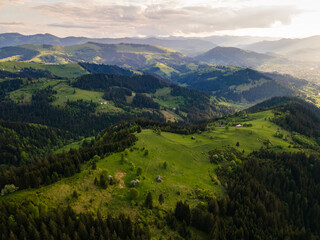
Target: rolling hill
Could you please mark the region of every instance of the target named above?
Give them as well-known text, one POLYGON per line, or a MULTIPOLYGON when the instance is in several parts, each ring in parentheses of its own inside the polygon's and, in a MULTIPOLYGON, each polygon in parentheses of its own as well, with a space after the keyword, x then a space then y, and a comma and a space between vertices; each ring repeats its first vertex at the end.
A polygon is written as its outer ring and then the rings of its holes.
MULTIPOLYGON (((193 89, 204 91, 209 95, 211 95, 211 99, 217 99, 222 102, 232 102, 237 104, 240 109, 244 107, 274 96, 290 96, 300 94, 310 101, 320 105, 318 97, 318 87, 304 80, 293 77, 289 75, 283 75, 275 73, 264 73, 250 69, 242 68, 243 67, 198 65, 194 71, 190 70, 184 73, 174 74, 168 78, 169 81, 193 89)), ((45 78, 45 77, 62 79, 75 78, 85 74, 93 74, 100 73, 130 76, 137 75, 142 75, 143 71, 132 70, 123 68, 113 65, 95 64, 91 63, 49 64, 43 64, 24 62, 0 62, 0 66, 3 70, 0 76, 20 77, 25 78, 30 77, 45 78)), ((18 90, 11 96, 17 96, 13 98, 17 100, 23 91, 18 90)), ((152 75, 156 75, 157 69, 149 69, 152 75)), ((24 99, 31 96, 27 89, 24 99)))
MULTIPOLYGON (((29 68, 7 71, 14 66, 10 63, 2 65, 8 70, 0 72, 4 78, 0 80, 0 112, 1 118, 10 121, 19 121, 36 123, 64 129, 79 135, 86 135, 91 134, 119 121, 142 117, 161 121, 184 122, 190 122, 217 117, 234 111, 234 109, 218 102, 208 94, 194 89, 188 89, 166 81, 154 76, 139 73, 135 74, 128 70, 113 66, 86 64, 76 65, 86 74, 81 74, 77 77, 67 78, 55 75, 56 71, 62 74, 68 69, 75 70, 75 64, 63 65, 44 65, 49 66, 48 70, 40 70, 43 65, 39 64, 39 71, 29 67, 38 65, 26 63, 29 68), (88 72, 97 72, 91 74, 88 72)), ((16 66, 23 67, 20 63, 16 66)))
POLYGON ((215 47, 209 51, 195 57, 197 60, 211 64, 222 65, 227 65, 242 66, 255 68, 266 63, 266 62, 273 61, 277 58, 266 54, 262 54, 250 51, 232 47, 215 47))
MULTIPOLYGON (((215 66, 183 74, 175 80, 181 84, 185 84, 189 87, 209 92, 214 95, 225 99, 244 104, 245 103, 251 104, 257 102, 262 101, 271 97, 280 96, 290 96, 295 95, 297 90, 290 83, 281 81, 281 79, 273 78, 262 73, 248 68, 221 66, 215 66)), ((293 78, 291 82, 294 82, 293 78)), ((304 85, 307 85, 305 81, 304 85)))
POLYGON ((10 47, 0 48, 0 61, 21 61, 52 64, 60 64, 82 62, 89 62, 102 64, 115 65, 137 69, 147 72, 151 72, 165 78, 170 78, 172 74, 177 74, 196 68, 198 63, 196 60, 187 57, 175 51, 156 46, 135 44, 106 44, 92 43, 70 46, 34 45, 25 45, 14 47, 10 47))
MULTIPOLYGON (((115 125, 101 132, 89 143, 85 143, 67 152, 51 155, 33 164, 0 172, 0 185, 3 190, 0 205, 1 210, 0 226, 11 231, 2 231, 2 237, 22 235, 32 238, 39 236, 39 238, 65 236, 73 236, 77 239, 97 238, 142 239, 208 239, 213 236, 219 238, 241 239, 272 236, 276 239, 283 235, 289 238, 315 236, 319 236, 319 226, 318 195, 319 185, 318 176, 320 165, 316 151, 320 148, 313 135, 308 140, 307 136, 286 130, 288 126, 298 126, 304 123, 303 117, 284 125, 278 121, 279 117, 291 116, 294 112, 279 109, 279 104, 274 108, 252 112, 244 111, 218 119, 201 126, 188 127, 142 120, 135 120, 115 125), (298 192, 297 197, 308 201, 298 201, 290 196, 298 192), (300 209, 295 214, 290 209, 300 209), (29 231, 24 230, 27 221, 29 231), (315 145, 304 145, 306 141, 315 145), (310 229, 307 233, 304 228, 310 229)), ((273 103, 282 102, 285 109, 288 105, 288 101, 274 99, 273 103)), ((311 112, 307 117, 311 122, 315 120, 311 112)), ((306 112, 302 104, 298 112, 306 112)))

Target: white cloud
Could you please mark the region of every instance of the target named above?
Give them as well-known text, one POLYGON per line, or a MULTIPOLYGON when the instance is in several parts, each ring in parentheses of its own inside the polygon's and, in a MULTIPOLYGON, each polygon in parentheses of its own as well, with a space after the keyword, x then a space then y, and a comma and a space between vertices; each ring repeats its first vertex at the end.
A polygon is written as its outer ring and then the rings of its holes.
POLYGON ((23 5, 31 1, 29 0, 1 0, 0 3, 0 7, 2 7, 10 5, 23 5))
POLYGON ((155 34, 162 35, 167 35, 179 33, 185 34, 213 32, 223 30, 234 30, 244 28, 263 28, 270 27, 276 22, 280 22, 284 25, 290 23, 292 16, 300 12, 292 6, 266 6, 234 8, 220 7, 214 7, 208 4, 179 6, 179 1, 164 1, 154 4, 123 4, 119 5, 104 3, 100 1, 87 2, 87 1, 78 0, 77 2, 59 2, 52 4, 44 4, 33 8, 44 15, 56 17, 61 22, 50 23, 49 26, 79 26, 83 25, 89 28, 111 29, 123 33, 127 33, 137 35, 151 35, 155 34))
POLYGON ((0 22, 0 25, 9 26, 21 26, 26 25, 24 23, 20 22, 0 22))
MULTIPOLYGON (((99 0, 39 0, 35 1, 27 0, 0 0, 0 5, 4 3, 12 9, 16 5, 16 11, 8 20, 8 13, 2 17, 0 7, 0 22, 24 22, 29 32, 44 32, 48 31, 61 36, 71 35, 97 37, 149 36, 154 35, 209 35, 224 32, 228 33, 254 30, 272 29, 275 23, 284 27, 290 26, 301 13, 303 8, 300 0, 183 0, 99 0)), ((309 2, 315 0, 304 0, 309 2)))

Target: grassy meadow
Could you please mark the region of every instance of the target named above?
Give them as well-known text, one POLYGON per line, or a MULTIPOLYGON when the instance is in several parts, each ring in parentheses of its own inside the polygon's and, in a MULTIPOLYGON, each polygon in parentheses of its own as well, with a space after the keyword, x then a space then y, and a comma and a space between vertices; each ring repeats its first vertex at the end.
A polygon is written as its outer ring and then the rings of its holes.
MULTIPOLYGON (((246 123, 251 123, 252 127, 231 127, 227 129, 222 127, 213 127, 213 124, 209 125, 207 131, 197 134, 185 135, 163 132, 159 135, 148 129, 137 134, 138 140, 132 148, 100 159, 97 163, 97 170, 91 170, 91 164, 83 165, 83 169, 80 173, 51 185, 38 189, 23 190, 7 196, 5 198, 37 198, 49 205, 72 205, 77 211, 90 210, 94 211, 101 207, 101 212, 130 212, 134 214, 138 212, 136 205, 142 205, 149 190, 153 195, 154 201, 157 206, 159 194, 163 194, 165 198, 164 209, 173 208, 179 199, 188 201, 190 205, 195 205, 201 202, 200 192, 212 194, 218 198, 224 196, 224 188, 216 177, 215 172, 217 165, 209 163, 208 151, 216 148, 235 147, 247 153, 266 145, 264 141, 268 139, 270 143, 269 147, 275 150, 298 151, 297 149, 288 148, 292 139, 285 140, 273 136, 279 127, 265 119, 272 116, 272 111, 259 112, 261 113, 250 114, 246 123), (94 177, 98 178, 104 170, 116 180, 117 184, 109 186, 106 190, 94 185, 94 177), (130 182, 139 178, 141 182, 138 188, 139 198, 132 200, 129 196, 130 182), (79 194, 79 199, 74 200, 70 197, 75 189, 79 194), (159 184, 155 179, 160 175, 163 181, 159 184), (137 176, 138 167, 142 168, 142 174, 137 176), (240 147, 236 147, 236 142, 240 143, 240 147), (125 161, 121 161, 121 154, 125 161)), ((60 151, 79 147, 80 141, 60 149, 60 151)), ((280 129, 283 134, 291 135, 284 130, 280 129)))
POLYGON ((53 74, 54 75, 63 78, 72 78, 80 76, 84 74, 87 74, 88 72, 82 68, 79 64, 75 63, 65 64, 43 64, 27 62, 0 62, 0 70, 4 70, 14 72, 20 70, 24 68, 31 68, 43 70, 47 70, 53 74))

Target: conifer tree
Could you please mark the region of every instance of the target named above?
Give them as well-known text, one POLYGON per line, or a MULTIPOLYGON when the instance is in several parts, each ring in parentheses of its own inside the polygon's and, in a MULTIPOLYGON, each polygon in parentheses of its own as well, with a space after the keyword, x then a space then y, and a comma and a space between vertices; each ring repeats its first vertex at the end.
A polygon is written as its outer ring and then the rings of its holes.
POLYGON ((145 202, 145 206, 150 209, 154 208, 153 207, 153 198, 151 192, 148 192, 145 202))

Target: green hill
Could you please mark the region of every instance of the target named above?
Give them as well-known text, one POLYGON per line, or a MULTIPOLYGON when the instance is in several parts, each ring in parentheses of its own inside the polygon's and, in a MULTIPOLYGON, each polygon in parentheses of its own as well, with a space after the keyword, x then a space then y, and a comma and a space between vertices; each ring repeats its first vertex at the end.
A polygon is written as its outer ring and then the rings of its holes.
MULTIPOLYGON (((315 84, 311 84, 304 80, 293 77, 289 75, 283 75, 276 73, 264 73, 250 69, 233 66, 222 66, 194 65, 196 70, 187 69, 187 65, 182 64, 179 68, 179 73, 172 74, 167 80, 184 86, 193 89, 205 91, 210 95, 212 99, 217 99, 221 102, 230 102, 238 108, 242 108, 275 96, 285 96, 300 95, 309 101, 317 104, 319 102, 318 93, 318 88, 315 84)), ((44 64, 24 62, 0 62, 0 77, 5 78, 45 78, 64 79, 75 78, 88 73, 101 73, 130 76, 137 75, 142 75, 144 71, 133 70, 132 68, 122 68, 115 65, 111 65, 88 63, 83 62, 79 63, 61 64, 44 64)), ((157 75, 158 68, 151 67, 148 71, 153 75, 157 75)), ((66 87, 65 91, 73 91, 66 87)), ((171 104, 172 107, 177 107, 171 104)))
MULTIPOLYGON (((231 107, 221 104, 205 93, 197 90, 187 89, 153 76, 141 74, 136 75, 130 71, 113 66, 82 64, 90 71, 112 72, 117 74, 107 74, 103 73, 83 75, 77 78, 65 79, 55 76, 49 72, 58 73, 61 67, 52 65, 46 65, 48 70, 40 70, 43 65, 39 64, 39 71, 32 68, 25 68, 1 72, 7 77, 0 83, 1 92, 0 111, 0 118, 9 121, 19 121, 36 123, 64 129, 80 135, 90 135, 118 121, 141 117, 156 119, 160 121, 185 122, 202 120, 220 116, 235 111, 231 107), (119 72, 128 75, 118 75, 119 72), (18 75, 20 79, 15 79, 18 75)), ((86 70, 79 65, 62 65, 66 71, 71 69, 86 70)), ((4 65, 9 70, 10 65, 4 65)), ((61 70, 60 75, 65 73, 61 70)), ((33 64, 29 66, 37 66, 33 64)))
POLYGON ((290 96, 295 95, 295 88, 290 85, 274 79, 260 72, 248 68, 217 66, 202 69, 190 72, 182 75, 176 79, 177 82, 188 85, 188 87, 210 92, 214 95, 236 102, 243 103, 253 103, 267 99, 276 96, 290 96))
POLYGON ((48 127, 34 124, 19 123, 0 120, 0 147, 1 151, 0 156, 0 168, 14 165, 18 166, 32 163, 42 158, 51 152, 75 140, 75 136, 69 132, 58 129, 48 127))
MULTIPOLYGON (((25 45, 6 48, 2 60, 0 51, 0 61, 22 61, 22 57, 24 62, 18 64, 20 69, 25 63, 25 66, 33 66, 38 69, 46 69, 55 76, 62 77, 76 77, 82 74, 89 73, 103 73, 127 75, 146 73, 160 77, 169 81, 178 83, 191 88, 209 92, 212 95, 219 98, 223 101, 232 102, 243 106, 247 106, 272 97, 279 96, 291 96, 303 91, 308 83, 298 79, 274 73, 263 73, 255 70, 238 67, 214 66, 199 63, 198 60, 187 57, 175 51, 156 46, 133 44, 109 44, 87 43, 82 45, 66 46, 36 45, 25 45), (16 55, 15 47, 38 52, 37 56, 30 56, 16 55), (8 60, 7 55, 12 49, 12 55, 8 60), (33 62, 42 63, 37 66, 33 62)), ((236 49, 219 47, 214 49, 210 53, 203 55, 209 57, 216 54, 222 62, 214 62, 212 63, 232 64, 249 66, 262 63, 264 61, 272 61, 272 57, 236 49)), ((0 67, 4 65, 4 70, 10 66, 16 66, 13 62, 0 63, 0 67)))
POLYGON ((70 46, 35 45, 23 45, 15 47, 8 47, 0 49, 0 61, 20 61, 55 64, 61 64, 83 62, 87 62, 112 65, 116 65, 124 67, 128 67, 154 73, 165 78, 170 78, 172 74, 178 73, 193 68, 197 61, 191 58, 186 57, 180 53, 164 48, 156 46, 136 44, 102 44, 90 42, 85 44, 70 46))
POLYGON ((86 70, 78 64, 77 63, 63 64, 44 64, 25 62, 0 62, 0 68, 2 71, 6 71, 16 73, 23 71, 28 68, 40 70, 44 71, 48 71, 54 76, 62 78, 71 78, 79 76, 88 73, 88 71, 86 70))
POLYGON ((215 47, 207 52, 202 54, 195 57, 197 60, 212 64, 223 65, 230 65, 239 66, 252 67, 254 68, 266 63, 266 62, 271 61, 275 59, 275 57, 265 54, 256 53, 251 51, 241 49, 232 47, 215 47))
MULTIPOLYGON (((308 156, 303 152, 308 150, 296 140, 295 134, 282 128, 273 121, 279 117, 273 109, 252 113, 242 112, 193 128, 141 120, 137 120, 116 125, 100 133, 89 145, 85 144, 79 149, 48 157, 45 161, 28 166, 29 181, 21 182, 24 176, 19 174, 21 168, 0 172, 0 183, 9 182, 19 186, 21 190, 3 197, 4 204, 15 203, 16 207, 0 213, 6 218, 17 219, 17 227, 22 223, 18 216, 29 212, 28 219, 36 219, 48 228, 49 235, 57 235, 52 226, 56 215, 66 216, 66 220, 61 220, 64 226, 73 226, 73 222, 86 225, 85 230, 77 227, 70 235, 80 232, 86 234, 104 232, 91 221, 85 220, 90 212, 97 223, 108 217, 109 224, 125 213, 129 217, 132 225, 127 230, 115 228, 113 235, 129 234, 138 231, 136 223, 141 227, 140 233, 146 233, 149 239, 169 238, 200 239, 208 239, 212 236, 230 236, 234 239, 245 239, 245 235, 266 237, 271 236, 277 237, 283 234, 292 237, 300 235, 307 236, 305 231, 279 230, 270 226, 275 224, 271 218, 277 221, 278 226, 294 229, 301 224, 310 228, 309 235, 318 236, 318 221, 304 221, 301 213, 291 214, 289 209, 305 208, 307 215, 320 216, 315 210, 318 203, 317 192, 319 185, 316 175, 320 168, 320 162, 314 157, 315 151, 310 149, 308 156), (301 197, 307 197, 312 203, 305 205, 289 197, 292 190, 301 192, 301 197), (286 184, 282 186, 277 182, 270 181, 269 175, 278 181, 283 180, 286 184), (216 221, 226 230, 217 230, 216 221), (44 214, 52 217, 49 225, 44 214), (267 220, 263 225, 258 224, 263 219, 267 220), (48 178, 41 174, 47 171, 48 178), (38 175, 38 179, 32 178, 33 174, 38 175), (162 181, 157 181, 159 175, 162 181), (62 164, 65 168, 58 167, 62 164), (250 226, 250 231, 245 226, 250 226)), ((45 236, 44 232, 31 221, 31 225, 38 231, 40 236, 45 236)), ((103 229, 114 229, 110 224, 103 229)), ((63 227, 60 232, 66 234, 63 227)))

